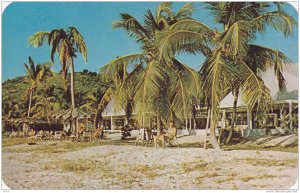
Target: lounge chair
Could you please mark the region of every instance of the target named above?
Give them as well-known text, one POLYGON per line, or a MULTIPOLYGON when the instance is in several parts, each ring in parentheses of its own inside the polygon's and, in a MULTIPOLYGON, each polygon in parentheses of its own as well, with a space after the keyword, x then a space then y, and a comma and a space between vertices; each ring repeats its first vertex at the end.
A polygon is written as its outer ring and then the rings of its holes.
POLYGON ((92 132, 88 131, 84 131, 81 138, 82 138, 82 141, 85 141, 87 139, 89 141, 93 140, 92 139, 92 132))
MULTIPOLYGON (((172 147, 171 141, 172 142, 174 142, 175 143, 176 141, 176 146, 179 147, 178 138, 178 131, 177 131, 175 136, 172 138, 168 138, 165 140, 165 144, 168 144, 170 148, 171 147, 172 147)), ((161 135, 162 136, 157 137, 159 136, 153 136, 153 140, 155 148, 157 148, 159 143, 160 142, 162 141, 161 137, 163 136, 161 135)))
POLYGON ((53 138, 55 139, 53 140, 62 140, 65 136, 64 137, 64 132, 60 131, 56 131, 53 138))
POLYGON ((41 141, 44 136, 44 131, 42 130, 38 132, 37 133, 35 136, 35 140, 40 139, 41 141))

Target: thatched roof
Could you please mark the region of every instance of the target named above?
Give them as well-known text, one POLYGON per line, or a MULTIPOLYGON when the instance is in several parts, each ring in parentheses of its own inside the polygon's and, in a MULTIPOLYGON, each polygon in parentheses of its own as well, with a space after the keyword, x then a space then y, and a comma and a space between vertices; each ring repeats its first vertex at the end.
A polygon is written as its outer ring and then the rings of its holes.
POLYGON ((62 119, 63 121, 68 120, 75 119, 79 119, 90 118, 91 117, 91 113, 87 112, 84 111, 78 108, 73 108, 75 109, 69 109, 62 112, 57 113, 53 115, 53 117, 55 120, 62 119))
POLYGON ((14 123, 18 123, 16 124, 21 123, 36 124, 47 124, 48 122, 42 119, 39 119, 30 117, 27 117, 23 118, 11 118, 10 117, 9 122, 14 123))

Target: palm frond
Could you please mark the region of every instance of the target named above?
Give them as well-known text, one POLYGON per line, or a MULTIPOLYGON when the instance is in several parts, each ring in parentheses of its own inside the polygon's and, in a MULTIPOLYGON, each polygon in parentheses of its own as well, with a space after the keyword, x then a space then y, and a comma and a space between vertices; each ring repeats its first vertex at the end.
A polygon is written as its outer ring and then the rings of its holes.
POLYGON ((243 100, 247 105, 250 109, 253 109, 256 104, 266 105, 270 104, 273 100, 271 96, 270 95, 270 91, 265 85, 262 80, 258 78, 258 77, 245 62, 241 59, 239 59, 238 62, 240 64, 239 67, 240 77, 242 78, 240 84, 239 82, 239 87, 241 91, 243 97, 242 98, 243 100))
POLYGON ((99 102, 97 109, 101 111, 102 112, 106 107, 111 100, 113 95, 113 87, 109 87, 104 93, 100 101, 99 102))
POLYGON ((100 69, 100 73, 107 74, 109 74, 114 80, 114 82, 118 84, 119 83, 125 80, 126 77, 128 73, 128 68, 134 68, 133 64, 134 65, 141 62, 146 59, 145 58, 144 54, 140 53, 136 53, 138 54, 131 54, 122 56, 115 59, 110 62, 100 69))
POLYGON ((69 27, 70 35, 71 37, 74 41, 75 45, 79 51, 82 55, 85 62, 87 62, 87 47, 83 37, 78 31, 75 27, 69 27))
POLYGON ((131 37, 136 37, 137 39, 141 39, 146 37, 150 39, 150 37, 147 31, 143 26, 143 25, 138 22, 134 17, 130 15, 125 13, 121 13, 120 16, 121 16, 121 20, 113 22, 113 28, 122 28, 126 30, 131 37))
POLYGON ((200 33, 184 30, 174 30, 176 31, 171 31, 164 37, 162 39, 160 43, 159 50, 160 54, 159 56, 159 60, 166 59, 173 57, 177 52, 186 52, 195 53, 195 51, 199 51, 206 55, 210 53, 210 50, 207 44, 207 39, 208 37, 204 34, 198 34, 200 33), (197 49, 192 49, 192 46, 197 46, 197 49))
POLYGON ((38 32, 36 33, 31 36, 30 36, 28 41, 31 46, 35 47, 39 47, 43 45, 45 42, 46 44, 46 39, 48 38, 49 34, 49 32, 38 32))
POLYGON ((277 31, 281 32, 284 36, 288 36, 292 34, 293 32, 293 28, 296 24, 297 23, 293 17, 281 11, 275 11, 273 12, 269 12, 265 14, 259 16, 255 18, 250 22, 249 23, 254 31, 257 32, 264 32, 267 28, 268 25, 277 31))
POLYGON ((191 17, 194 10, 193 5, 194 4, 190 2, 185 4, 184 3, 183 7, 180 8, 175 15, 174 18, 179 20, 184 19, 190 18, 191 17))
POLYGON ((206 101, 208 101, 211 107, 212 113, 212 118, 216 121, 218 117, 218 111, 217 106, 218 108, 219 103, 231 90, 233 84, 236 79, 238 74, 236 69, 234 65, 224 58, 222 54, 221 50, 215 50, 212 55, 213 56, 208 57, 202 66, 200 70, 200 75, 203 86, 203 92, 205 93, 206 101))
POLYGON ((157 110, 153 105, 155 100, 157 96, 159 96, 161 92, 165 87, 165 81, 167 77, 159 63, 152 61, 147 66, 140 74, 137 78, 137 82, 136 91, 134 98, 134 102, 136 107, 138 111, 137 115, 137 119, 140 123, 142 119, 142 112, 156 112, 157 110))
POLYGON ((251 44, 250 43, 249 48, 245 62, 249 65, 254 72, 263 73, 267 71, 267 69, 273 68, 273 69, 278 81, 279 88, 282 92, 286 87, 285 83, 285 79, 283 76, 283 69, 285 65, 289 65, 293 62, 285 55, 281 52, 277 50, 270 48, 258 45, 251 44))
POLYGON ((237 54, 241 55, 245 55, 247 51, 248 47, 248 42, 254 37, 250 30, 250 28, 247 21, 241 21, 241 20, 236 22, 229 27, 227 31, 225 31, 219 36, 218 41, 221 44, 217 45, 221 47, 225 50, 222 50, 231 54, 235 57, 237 54))

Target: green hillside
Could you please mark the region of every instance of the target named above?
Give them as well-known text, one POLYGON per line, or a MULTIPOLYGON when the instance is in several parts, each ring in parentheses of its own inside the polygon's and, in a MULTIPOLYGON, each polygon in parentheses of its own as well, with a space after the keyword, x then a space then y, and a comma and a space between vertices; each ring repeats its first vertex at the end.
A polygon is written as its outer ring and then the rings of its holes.
MULTIPOLYGON (((28 105, 28 101, 25 96, 26 90, 30 87, 30 83, 26 79, 25 77, 18 77, 13 79, 6 81, 2 83, 2 96, 3 102, 2 113, 3 117, 18 117, 26 114, 28 105)), ((43 99, 49 101, 51 111, 56 111, 68 108, 70 107, 70 92, 64 90, 64 84, 62 75, 55 73, 55 76, 47 79, 45 84, 39 85, 37 89, 34 93, 33 100, 33 106, 43 99)), ((98 90, 104 91, 107 87, 108 83, 95 72, 90 72, 86 70, 82 72, 75 72, 75 92, 76 106, 80 107, 83 105, 88 103, 88 99, 90 95, 92 95, 98 90)), ((33 115, 39 111, 42 111, 37 108, 32 110, 33 115)), ((40 106, 39 108, 47 108, 44 106, 40 106)))

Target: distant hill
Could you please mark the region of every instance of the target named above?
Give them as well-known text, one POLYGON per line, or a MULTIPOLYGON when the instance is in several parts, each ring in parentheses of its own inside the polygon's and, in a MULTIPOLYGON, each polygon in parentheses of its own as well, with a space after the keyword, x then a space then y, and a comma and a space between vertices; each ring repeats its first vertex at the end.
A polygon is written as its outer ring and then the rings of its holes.
POLYGON ((298 90, 294 90, 290 92, 287 91, 283 92, 279 92, 276 94, 276 98, 274 99, 279 100, 298 100, 298 90))
MULTIPOLYGON (((76 106, 78 107, 82 105, 87 103, 87 96, 98 90, 96 89, 104 89, 107 87, 107 83, 95 72, 90 72, 86 70, 82 72, 75 72, 75 92, 76 106)), ((22 104, 18 107, 23 109, 25 112, 27 108, 27 102, 24 98, 24 92, 30 87, 30 83, 26 79, 23 75, 23 77, 19 77, 2 82, 2 95, 3 103, 7 101, 11 102, 14 104, 22 104)), ((46 85, 49 87, 53 87, 53 97, 62 100, 66 100, 64 102, 68 104, 70 103, 70 94, 66 94, 64 90, 64 84, 62 75, 56 73, 54 77, 51 77, 46 80, 46 85)), ((34 94, 38 94, 43 89, 44 85, 40 85, 34 94)))

